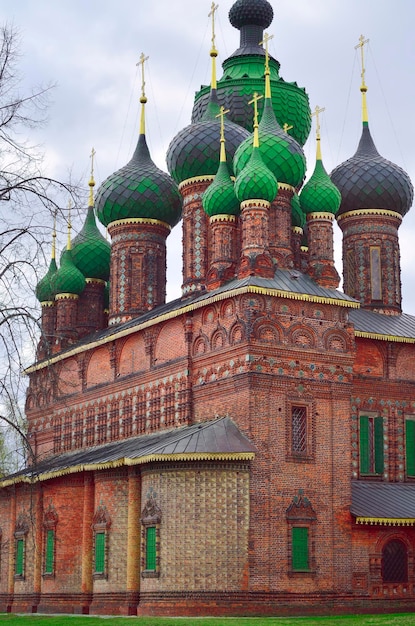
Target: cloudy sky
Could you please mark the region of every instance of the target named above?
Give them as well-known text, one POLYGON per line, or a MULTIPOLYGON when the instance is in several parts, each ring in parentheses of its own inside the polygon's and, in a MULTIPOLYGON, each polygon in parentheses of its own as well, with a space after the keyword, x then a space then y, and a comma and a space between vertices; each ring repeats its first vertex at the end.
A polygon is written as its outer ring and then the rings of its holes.
MULTIPOLYGON (((210 0, 58 0, 1 0, 0 21, 18 28, 21 40, 22 89, 41 84, 55 83, 47 125, 33 132, 33 141, 43 146, 47 175, 65 179, 70 170, 75 179, 84 180, 86 198, 92 146, 96 149, 95 177, 98 184, 130 159, 137 139, 139 110, 140 79, 136 65, 142 51, 150 57, 146 67, 147 117, 147 137, 153 159, 161 168, 166 169, 164 156, 170 141, 189 121, 195 91, 210 81, 210 0)), ((312 110, 317 105, 325 108, 321 121, 323 160, 328 171, 354 153, 361 133, 360 57, 355 48, 361 34, 370 40, 365 52, 370 127, 379 152, 405 169, 415 182, 415 48, 413 31, 415 3, 410 0, 271 0, 275 18, 268 32, 274 36, 269 51, 281 64, 280 74, 286 81, 295 81, 308 92, 312 110)), ((400 229, 404 310, 415 315, 415 208, 406 216, 400 229)), ((217 0, 216 39, 220 63, 239 47, 239 32, 229 24, 228 13, 234 0, 217 0)), ((181 259, 179 224, 170 236, 168 257, 169 299, 179 295, 181 259)), ((315 128, 305 148, 310 174, 314 166, 315 128)), ((341 253, 338 233, 336 239, 337 259, 341 253)), ((62 197, 62 207, 68 200, 62 197)))

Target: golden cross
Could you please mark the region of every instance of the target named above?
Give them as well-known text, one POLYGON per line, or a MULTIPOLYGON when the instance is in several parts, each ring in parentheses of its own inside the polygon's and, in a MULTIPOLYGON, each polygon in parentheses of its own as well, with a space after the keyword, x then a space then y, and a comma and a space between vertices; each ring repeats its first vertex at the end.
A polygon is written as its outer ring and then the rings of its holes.
POLYGON ((361 35, 359 39, 359 43, 354 47, 356 51, 359 47, 361 50, 361 60, 362 72, 361 70, 362 85, 365 86, 365 76, 364 55, 364 45, 368 43, 370 39, 365 39, 364 35, 361 35))
POLYGON ((293 125, 289 125, 288 123, 284 123, 283 128, 284 132, 286 133, 293 128, 293 125))
POLYGON ((52 259, 56 259, 56 235, 57 237, 56 231, 57 213, 57 209, 55 209, 53 213, 53 222, 52 243, 52 259))
POLYGON ((314 112, 311 113, 311 117, 315 116, 316 118, 316 135, 317 139, 320 139, 320 121, 319 114, 325 111, 325 108, 321 108, 317 105, 315 108, 314 112))
POLYGON ((221 106, 220 109, 220 113, 215 117, 220 118, 221 127, 220 125, 220 139, 221 141, 225 141, 224 130, 224 118, 227 113, 229 113, 230 109, 225 110, 225 106, 221 106))
POLYGON ((94 157, 96 153, 96 152, 94 148, 92 148, 90 157, 91 159, 91 178, 93 178, 94 170, 94 157))
POLYGON ((142 79, 142 95, 140 101, 145 103, 146 102, 145 91, 145 81, 144 66, 145 62, 149 59, 149 57, 144 55, 144 53, 141 53, 140 58, 136 65, 137 66, 141 65, 142 79))
POLYGON ((268 33, 264 33, 264 36, 263 41, 259 42, 259 45, 265 45, 265 70, 269 72, 269 59, 268 42, 275 36, 273 35, 269 35, 268 33))
POLYGON ((212 1, 211 10, 209 14, 208 13, 208 17, 212 17, 212 48, 215 49, 215 13, 219 7, 219 5, 212 1))
POLYGON ((252 99, 247 103, 250 104, 254 104, 254 126, 259 124, 258 123, 258 101, 263 98, 263 95, 259 94, 255 92, 252 99))

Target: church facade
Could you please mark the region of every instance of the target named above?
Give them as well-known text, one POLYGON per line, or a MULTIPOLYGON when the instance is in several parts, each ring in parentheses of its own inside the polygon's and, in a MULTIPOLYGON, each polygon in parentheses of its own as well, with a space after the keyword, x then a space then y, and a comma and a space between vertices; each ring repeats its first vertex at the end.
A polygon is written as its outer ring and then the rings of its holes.
POLYGON ((303 147, 311 128, 311 111, 305 90, 280 78, 279 63, 268 54, 268 36, 263 32, 272 23, 273 11, 268 0, 237 0, 228 17, 240 33, 240 47, 223 63, 223 78, 216 80, 216 48, 212 37, 212 82, 196 94, 191 124, 174 137, 167 152, 168 174, 155 167, 148 150, 145 131, 144 54, 140 136, 131 161, 101 184, 94 199, 94 176, 84 228, 68 244, 57 264, 54 249, 49 269, 35 290, 42 309, 42 330, 35 363, 26 371, 29 378, 26 407, 31 458, 25 470, 0 479, 0 611, 145 615, 235 615, 415 611, 415 318, 402 312, 398 229, 414 198, 408 174, 379 154, 369 130, 365 82, 362 78, 362 137, 354 155, 328 175, 323 165, 318 114, 315 170, 306 183, 303 147), (183 296, 166 304, 166 238, 181 219, 183 232, 183 296), (336 218, 343 235, 343 290, 333 260, 333 223, 336 218), (96 218, 108 229, 111 244, 101 235, 96 218))

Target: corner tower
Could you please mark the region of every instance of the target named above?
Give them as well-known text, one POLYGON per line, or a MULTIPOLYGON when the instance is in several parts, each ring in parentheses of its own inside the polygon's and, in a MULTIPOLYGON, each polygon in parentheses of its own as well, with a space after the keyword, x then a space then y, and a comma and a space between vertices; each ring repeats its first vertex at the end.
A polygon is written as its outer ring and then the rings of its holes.
POLYGON ((390 315, 396 315, 402 312, 400 257, 398 231, 403 217, 411 206, 413 198, 413 187, 409 177, 403 169, 382 157, 378 152, 373 141, 369 128, 366 98, 367 88, 365 81, 364 46, 368 41, 361 36, 359 44, 355 47, 361 49, 362 70, 361 74, 362 112, 363 126, 361 138, 355 155, 334 169, 330 178, 340 191, 342 199, 337 219, 343 234, 343 267, 344 289, 346 294, 359 300, 362 307, 390 315))

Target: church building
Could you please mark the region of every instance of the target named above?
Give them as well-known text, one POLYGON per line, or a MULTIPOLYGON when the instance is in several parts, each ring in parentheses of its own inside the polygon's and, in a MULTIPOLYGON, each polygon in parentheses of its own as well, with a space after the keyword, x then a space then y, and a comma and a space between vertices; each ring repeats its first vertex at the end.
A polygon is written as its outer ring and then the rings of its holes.
POLYGON ((360 41, 362 63, 360 139, 355 154, 328 174, 323 163, 318 107, 312 114, 306 90, 281 78, 279 62, 267 51, 274 11, 268 0, 235 0, 228 19, 240 33, 240 46, 223 64, 222 78, 216 79, 215 7, 212 3, 211 84, 196 92, 191 123, 173 138, 167 150, 167 173, 153 164, 146 138, 145 55, 141 59, 142 80, 140 133, 131 160, 100 184, 95 195, 92 169, 89 200, 82 229, 73 239, 69 228, 67 247, 59 259, 54 248, 48 271, 35 288, 41 309, 41 330, 35 362, 28 368, 26 411, 31 455, 26 469, 0 479, 0 611, 138 615, 275 615, 415 611, 415 317, 402 312, 399 228, 414 199, 412 183, 405 171, 379 154, 370 131, 364 65, 364 37, 360 41), (166 303, 166 241, 173 227, 182 227, 182 294, 166 303), (333 220, 342 230, 343 287, 334 263, 333 220), (307 179, 303 147, 315 118, 316 156, 307 179), (109 231, 106 239, 98 222, 109 231))

